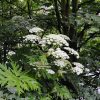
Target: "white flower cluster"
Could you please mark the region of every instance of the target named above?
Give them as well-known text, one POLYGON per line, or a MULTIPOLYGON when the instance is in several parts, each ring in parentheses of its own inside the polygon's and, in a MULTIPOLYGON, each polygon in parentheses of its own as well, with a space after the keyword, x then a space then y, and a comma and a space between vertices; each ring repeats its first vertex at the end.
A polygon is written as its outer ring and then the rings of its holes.
POLYGON ((48 7, 46 6, 41 6, 40 8, 45 10, 45 11, 53 9, 55 7, 52 5, 48 7))
POLYGON ((97 93, 100 94, 100 87, 97 87, 97 93))
POLYGON ((100 13, 98 13, 98 16, 100 16, 100 13))
POLYGON ((8 54, 10 56, 17 54, 13 51, 9 51, 8 54))
POLYGON ((46 10, 42 9, 38 11, 35 11, 33 12, 41 15, 46 15, 50 14, 50 10, 46 10))
POLYGON ((82 74, 83 72, 84 66, 81 64, 77 62, 75 62, 72 64, 76 66, 72 68, 73 72, 74 72, 78 75, 82 74))
POLYGON ((39 33, 44 31, 44 30, 38 27, 34 27, 31 29, 29 29, 29 32, 32 33, 39 33))
POLYGON ((36 43, 38 41, 39 42, 41 38, 40 37, 36 35, 30 34, 31 35, 27 35, 22 38, 25 38, 26 43, 28 41, 29 41, 33 43, 36 43))
POLYGON ((14 16, 12 19, 12 21, 23 21, 24 19, 24 17, 20 16, 14 16))
POLYGON ((66 50, 71 54, 75 55, 78 60, 79 56, 78 52, 73 49, 69 47, 64 47, 65 51, 66 50))
POLYGON ((54 63, 57 67, 58 66, 62 68, 66 66, 66 64, 64 60, 60 59, 56 60, 55 59, 54 63))
POLYGON ((56 34, 50 34, 46 36, 45 36, 40 43, 42 46, 46 46, 46 44, 51 45, 51 44, 56 45, 62 46, 64 46, 62 45, 69 46, 69 44, 66 39, 68 39, 67 36, 56 34))
POLYGON ((63 51, 59 48, 55 49, 57 50, 51 49, 48 50, 48 55, 52 55, 53 56, 57 59, 60 59, 58 58, 63 59, 69 59, 69 57, 66 52, 63 51))
POLYGON ((47 69, 46 71, 50 74, 55 74, 55 72, 51 69, 47 69))
MULTIPOLYGON (((47 51, 48 56, 51 56, 55 58, 55 60, 53 62, 55 65, 61 68, 65 67, 67 64, 66 60, 70 59, 70 55, 75 55, 77 59, 78 57, 79 59, 79 55, 78 52, 73 49, 69 47, 69 43, 66 41, 70 41, 69 37, 66 36, 61 34, 51 34, 47 35, 42 38, 41 38, 37 35, 29 34, 31 35, 27 35, 25 37, 24 35, 25 41, 29 41, 33 43, 39 42, 37 43, 41 44, 39 45, 43 47, 47 46, 51 47, 53 48, 51 48, 48 48, 48 53, 47 51), (65 51, 61 50, 63 49, 60 48, 62 48, 67 51, 65 51), (68 54, 67 53, 67 52, 65 52, 68 51, 68 54), (53 47, 55 47, 54 49, 53 47)), ((72 71, 78 75, 81 75, 79 74, 83 73, 84 67, 83 65, 77 62, 74 62, 73 65, 76 66, 72 68, 72 71)), ((52 70, 50 69, 45 70, 50 74, 54 74, 56 73, 52 70)), ((32 33, 33 31, 34 30, 29 31, 32 33)), ((35 31, 33 32, 38 32, 36 31, 35 31)))
POLYGON ((60 36, 66 40, 70 41, 70 38, 68 36, 61 34, 58 35, 60 36))
POLYGON ((85 67, 85 72, 88 73, 90 72, 90 69, 86 68, 85 67))
POLYGON ((47 15, 50 14, 51 10, 54 9, 54 6, 52 5, 48 7, 49 6, 46 6, 44 5, 40 7, 40 10, 35 13, 47 15))

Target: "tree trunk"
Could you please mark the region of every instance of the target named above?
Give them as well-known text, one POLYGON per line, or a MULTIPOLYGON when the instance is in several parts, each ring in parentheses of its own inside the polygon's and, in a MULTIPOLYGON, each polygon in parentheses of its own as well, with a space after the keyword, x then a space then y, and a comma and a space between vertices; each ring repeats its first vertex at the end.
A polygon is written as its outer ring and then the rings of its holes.
POLYGON ((32 8, 31 10, 32 7, 31 2, 32 4, 31 0, 27 0, 27 5, 28 15, 31 20, 32 16, 32 8))
POLYGON ((62 20, 63 34, 70 36, 69 35, 69 25, 70 27, 69 22, 70 8, 70 0, 61 0, 61 12, 62 20))
POLYGON ((57 0, 54 0, 55 11, 57 19, 58 28, 60 35, 62 33, 61 24, 61 20, 60 16, 59 11, 57 0))

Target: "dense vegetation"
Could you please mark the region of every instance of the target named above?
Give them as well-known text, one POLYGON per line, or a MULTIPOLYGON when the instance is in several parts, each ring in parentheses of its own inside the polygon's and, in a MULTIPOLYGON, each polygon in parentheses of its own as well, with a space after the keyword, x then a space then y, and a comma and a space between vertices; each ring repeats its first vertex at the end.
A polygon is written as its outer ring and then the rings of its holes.
POLYGON ((0 100, 100 100, 100 0, 0 0, 0 100))

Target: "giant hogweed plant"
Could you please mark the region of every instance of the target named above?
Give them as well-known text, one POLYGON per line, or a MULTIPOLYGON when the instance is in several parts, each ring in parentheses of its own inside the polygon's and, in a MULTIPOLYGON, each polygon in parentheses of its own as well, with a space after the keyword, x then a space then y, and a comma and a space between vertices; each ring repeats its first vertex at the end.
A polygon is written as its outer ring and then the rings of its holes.
POLYGON ((17 60, 18 64, 17 66, 15 63, 11 63, 11 66, 9 66, 9 62, 6 66, 1 64, 0 65, 0 82, 1 86, 5 88, 10 92, 14 91, 13 92, 14 95, 14 93, 17 95, 25 96, 25 93, 29 92, 31 94, 32 92, 32 97, 33 97, 37 100, 52 100, 56 98, 58 99, 65 100, 66 100, 75 96, 75 91, 77 91, 78 93, 77 84, 79 82, 77 76, 78 76, 83 73, 84 67, 83 65, 77 62, 76 62, 79 57, 79 56, 78 52, 71 48, 70 49, 69 41, 71 41, 70 38, 64 35, 60 34, 53 34, 45 35, 42 37, 35 33, 39 33, 43 31, 42 29, 38 27, 35 27, 29 30, 30 34, 23 36, 23 44, 18 44, 18 50, 14 51, 9 51, 8 54, 8 59, 11 58, 15 61, 17 60), (67 86, 68 84, 67 82, 74 86, 67 86), (22 68, 21 66, 22 64, 22 68))

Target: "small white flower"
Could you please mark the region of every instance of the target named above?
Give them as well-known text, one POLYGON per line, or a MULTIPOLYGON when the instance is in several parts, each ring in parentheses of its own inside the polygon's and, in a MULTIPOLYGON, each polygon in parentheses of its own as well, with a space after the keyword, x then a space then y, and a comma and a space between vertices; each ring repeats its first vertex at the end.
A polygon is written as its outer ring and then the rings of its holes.
POLYGON ((48 55, 49 55, 53 54, 54 50, 55 49, 51 48, 48 50, 48 55))
POLYGON ((12 21, 20 21, 24 20, 24 17, 20 16, 14 16, 12 19, 12 21))
POLYGON ((100 13, 98 13, 98 16, 100 16, 100 13))
POLYGON ((45 9, 47 7, 43 5, 44 6, 39 7, 42 9, 45 9))
POLYGON ((52 5, 48 7, 47 10, 50 10, 54 8, 54 6, 52 5))
POLYGON ((49 46, 51 43, 49 40, 48 42, 49 46))
POLYGON ((77 75, 81 75, 79 74, 83 73, 83 69, 82 69, 79 67, 74 67, 73 69, 72 67, 73 73, 74 71, 77 75))
POLYGON ((54 64, 57 66, 61 67, 61 68, 66 66, 66 64, 64 60, 60 59, 55 61, 54 60, 54 64))
POLYGON ((48 54, 54 56, 56 58, 65 59, 69 59, 69 57, 67 53, 63 51, 59 48, 58 48, 54 51, 53 49, 49 49, 48 52, 48 54))
POLYGON ((74 72, 78 75, 82 74, 83 72, 84 66, 81 64, 77 62, 75 62, 72 64, 76 66, 72 68, 73 72, 74 72))
POLYGON ((45 70, 50 74, 55 74, 55 72, 53 70, 49 69, 45 70))
POLYGON ((85 69, 85 70, 87 73, 90 72, 90 69, 86 68, 85 69))
POLYGON ((32 33, 39 33, 44 31, 44 30, 38 27, 34 27, 31 29, 29 29, 29 32, 32 33))
POLYGON ((51 6, 47 7, 48 6, 42 6, 39 8, 46 10, 50 10, 54 8, 52 4, 51 6))
POLYGON ((50 14, 50 11, 46 11, 45 10, 44 15, 46 15, 50 14))
POLYGON ((67 40, 68 39, 67 36, 64 35, 62 36, 61 34, 50 34, 45 36, 45 37, 42 38, 42 41, 40 41, 40 43, 42 45, 42 44, 45 44, 45 45, 51 45, 52 44, 52 45, 59 45, 59 46, 62 46, 65 45, 65 46, 69 46, 69 43, 67 42, 67 40), (66 38, 67 38, 67 39, 66 38))
POLYGON ((43 44, 40 46, 44 47, 47 45, 43 44))
MULTIPOLYGON (((34 68, 32 69, 36 70, 38 69, 34 68)), ((31 65, 33 65, 32 63, 31 65)))
POLYGON ((77 83, 82 86, 85 84, 83 83, 77 83))
POLYGON ((17 54, 13 51, 9 51, 8 54, 10 56, 17 54))
POLYGON ((79 56, 78 52, 73 49, 69 47, 64 47, 65 51, 66 50, 71 54, 75 55, 78 60, 79 56))
POLYGON ((18 43, 17 46, 18 48, 22 48, 24 46, 20 43, 18 43))
POLYGON ((36 35, 31 34, 29 35, 24 36, 25 40, 25 41, 29 41, 33 43, 36 43, 37 40, 38 42, 42 39, 40 37, 36 35))
POLYGON ((51 52, 51 53, 55 51, 53 50, 55 49, 51 48, 47 51, 50 52, 51 52))
POLYGON ((83 68, 85 67, 81 64, 77 62, 73 62, 73 65, 77 66, 81 68, 83 68))
POLYGON ((100 94, 100 86, 98 86, 95 91, 96 91, 97 94, 100 94))
MULTIPOLYGON (((53 45, 57 45, 57 43, 53 43, 53 45)), ((62 44, 58 44, 61 46, 62 46, 62 44)))
POLYGON ((70 42, 70 38, 68 36, 61 34, 59 34, 60 36, 66 40, 69 40, 70 42))
POLYGON ((100 94, 100 87, 97 87, 97 93, 100 94))

